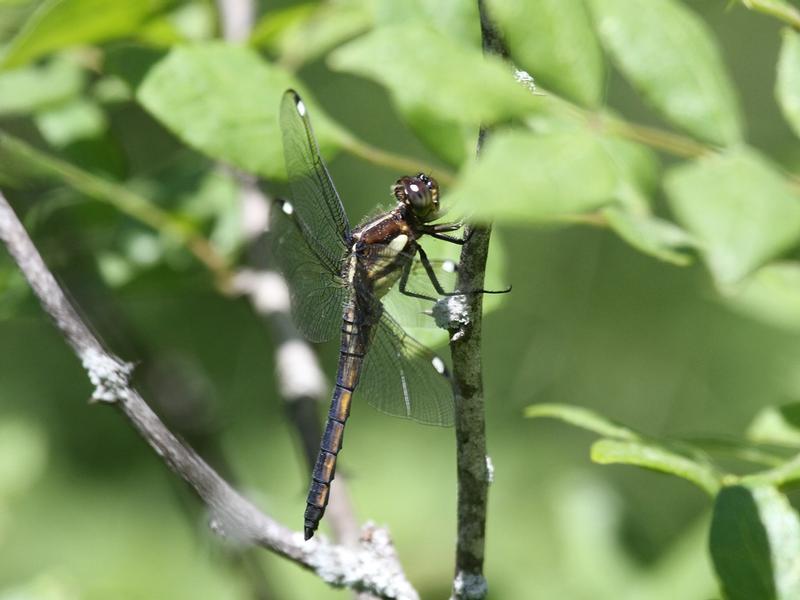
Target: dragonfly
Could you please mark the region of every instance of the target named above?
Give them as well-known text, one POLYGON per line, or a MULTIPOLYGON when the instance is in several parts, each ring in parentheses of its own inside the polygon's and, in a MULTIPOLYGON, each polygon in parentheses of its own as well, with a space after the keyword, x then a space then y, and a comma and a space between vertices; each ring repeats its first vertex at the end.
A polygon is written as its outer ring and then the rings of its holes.
POLYGON ((399 178, 391 189, 397 205, 352 229, 317 143, 305 103, 293 89, 283 95, 280 110, 280 123, 291 200, 279 200, 273 215, 273 254, 290 287, 293 319, 300 330, 311 342, 321 342, 340 334, 340 346, 336 379, 319 452, 313 471, 304 514, 304 539, 311 539, 324 516, 354 394, 384 413, 434 425, 449 426, 453 424, 454 396, 446 362, 410 335, 389 312, 381 300, 395 285, 405 297, 426 301, 454 293, 444 290, 440 275, 418 241, 424 235, 461 245, 466 240, 450 234, 461 227, 460 223, 433 223, 439 216, 439 187, 434 178, 423 173, 399 178), (420 281, 420 271, 430 281, 430 287, 412 289, 411 282, 420 281))

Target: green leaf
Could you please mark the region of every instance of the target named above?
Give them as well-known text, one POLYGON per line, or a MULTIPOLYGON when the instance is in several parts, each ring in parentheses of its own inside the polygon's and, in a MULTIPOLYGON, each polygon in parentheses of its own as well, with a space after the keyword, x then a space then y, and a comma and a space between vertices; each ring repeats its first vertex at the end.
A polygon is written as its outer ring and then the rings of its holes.
POLYGON ((637 214, 618 207, 603 208, 603 214, 610 227, 623 239, 635 248, 660 260, 681 266, 686 266, 692 262, 691 256, 677 250, 682 248, 693 247, 696 243, 690 234, 673 224, 648 214, 637 214))
POLYGON ((555 418, 567 423, 609 438, 613 438, 621 440, 638 440, 639 436, 636 432, 612 421, 586 408, 568 405, 543 403, 527 406, 523 414, 528 418, 555 418))
POLYGON ((479 159, 468 164, 462 172, 456 184, 442 201, 460 214, 471 219, 512 223, 549 221, 597 208, 612 201, 620 187, 617 166, 599 139, 589 131, 575 130, 542 135, 516 131, 499 132, 491 137, 479 159), (499 201, 486 201, 495 198, 499 201))
POLYGON ((728 294, 725 299, 728 304, 737 310, 751 317, 773 326, 794 331, 800 331, 800 264, 793 262, 774 262, 759 269, 728 294))
POLYGON ((279 55, 281 64, 294 69, 323 55, 333 48, 367 30, 373 24, 373 18, 368 5, 362 2, 335 2, 316 5, 302 5, 267 14, 254 32, 250 44, 267 46, 279 55))
POLYGON ((38 426, 22 420, 5 418, 0 421, 0 503, 12 496, 23 493, 39 479, 44 473, 48 457, 47 438, 38 426))
POLYGON ((134 33, 145 20, 170 4, 171 0, 139 0, 130 2, 114 0, 46 0, 32 15, 9 45, 2 61, 2 67, 8 68, 22 65, 48 53, 70 46, 100 42, 127 36, 134 33))
POLYGON ((492 0, 490 4, 491 12, 501 29, 515 63, 532 74, 538 83, 584 105, 595 107, 601 103, 604 89, 604 65, 603 58, 583 2, 566 2, 562 0, 492 0))
POLYGON ((747 431, 747 437, 755 442, 800 447, 800 401, 779 406, 772 406, 762 409, 756 416, 747 431))
POLYGON ((400 3, 396 0, 374 0, 375 12, 375 21, 380 27, 400 23, 409 26, 413 23, 424 24, 449 37, 461 43, 480 48, 481 44, 480 23, 477 2, 466 2, 462 0, 404 0, 400 3))
POLYGON ((800 235, 800 197, 794 193, 782 176, 770 163, 752 150, 741 148, 722 155, 713 155, 674 169, 666 176, 666 189, 671 206, 680 223, 699 239, 704 257, 717 282, 724 285, 737 282, 766 262, 794 245, 800 235))
POLYGON ((783 33, 783 39, 777 69, 776 96, 783 113, 796 135, 800 136, 800 33, 787 28, 783 33))
POLYGON ((600 464, 625 464, 643 467, 647 469, 674 475, 692 482, 712 496, 716 493, 720 486, 720 475, 709 465, 672 451, 658 444, 639 441, 624 441, 603 439, 594 443, 591 450, 592 460, 600 464))
POLYGON ((721 145, 728 145, 741 140, 742 132, 738 103, 713 36, 704 23, 682 3, 676 0, 588 0, 600 38, 622 73, 666 118, 699 138, 721 145))
POLYGON ((62 57, 43 64, 0 73, 0 115, 19 114, 29 114, 61 103, 78 95, 83 88, 85 78, 83 70, 73 61, 62 57))
POLYGON ((537 99, 515 82, 511 72, 500 60, 493 57, 484 58, 480 50, 456 42, 421 24, 384 26, 338 49, 330 55, 329 62, 334 69, 349 72, 377 81, 389 90, 402 113, 413 115, 414 110, 424 110, 427 115, 467 125, 490 124, 536 111, 537 99))
MULTIPOLYGON (((187 144, 215 159, 224 161, 249 172, 273 178, 286 177, 278 119, 280 99, 287 88, 297 87, 297 81, 288 73, 264 61, 251 49, 215 43, 175 48, 150 71, 138 90, 137 98, 144 107, 187 144)), ((336 140, 341 134, 307 94, 302 94, 308 107, 322 151, 333 149, 336 140)))
POLYGON ((58 147, 63 147, 76 141, 97 137, 104 133, 107 127, 107 121, 104 113, 97 104, 89 100, 80 98, 48 111, 40 113, 36 118, 36 124, 43 137, 52 145, 58 147))
POLYGON ((761 599, 790 600, 800 597, 800 520, 784 495, 772 486, 735 486, 724 488, 716 498, 709 539, 709 546, 712 559, 724 596, 729 600, 744 600, 761 599))

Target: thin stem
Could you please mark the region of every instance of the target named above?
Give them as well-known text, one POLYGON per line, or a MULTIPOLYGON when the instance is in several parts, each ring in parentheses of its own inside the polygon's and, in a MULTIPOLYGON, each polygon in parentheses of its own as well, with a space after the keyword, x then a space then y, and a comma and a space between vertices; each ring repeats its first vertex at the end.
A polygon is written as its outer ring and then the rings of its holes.
POLYGON ((418 159, 388 152, 373 146, 351 135, 341 135, 339 141, 345 150, 356 156, 374 164, 392 168, 407 174, 414 174, 421 170, 431 174, 441 183, 452 185, 455 181, 455 175, 447 169, 435 168, 418 159))
POLYGON ((794 28, 800 31, 800 10, 781 0, 741 0, 741 3, 747 8, 776 18, 784 22, 794 28))
POLYGON ((162 233, 178 240, 215 276, 217 285, 225 289, 231 276, 226 260, 220 256, 208 240, 196 232, 186 223, 176 218, 141 196, 132 192, 123 186, 102 178, 34 148, 25 142, 7 133, 0 132, 0 152, 18 161, 39 175, 57 179, 81 193, 114 206, 117 210, 162 233))
POLYGON ((115 405, 168 467, 190 485, 209 509, 211 530, 236 544, 262 546, 315 573, 332 586, 368 591, 382 598, 402 598, 408 600, 418 600, 418 595, 403 574, 387 532, 373 527, 368 527, 357 550, 331 544, 325 541, 305 542, 301 533, 288 529, 260 511, 226 482, 191 448, 176 438, 144 401, 130 382, 133 367, 104 349, 101 344, 68 301, 5 197, 0 192, 0 238, 41 303, 43 309, 54 321, 57 327, 80 360, 94 388, 92 400, 115 405))

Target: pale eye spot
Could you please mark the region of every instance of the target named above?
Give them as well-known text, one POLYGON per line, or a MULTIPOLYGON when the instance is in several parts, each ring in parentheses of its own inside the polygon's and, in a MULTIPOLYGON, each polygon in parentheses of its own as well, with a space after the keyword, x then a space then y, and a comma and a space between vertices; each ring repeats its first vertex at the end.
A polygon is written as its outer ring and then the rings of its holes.
POLYGON ((441 358, 437 356, 434 356, 431 361, 432 365, 436 371, 440 374, 444 374, 445 370, 445 365, 441 358))
POLYGON ((302 100, 298 99, 296 103, 297 112, 298 112, 301 117, 306 115, 306 108, 304 103, 302 100))
POLYGON ((414 192, 418 192, 420 187, 415 184, 410 184, 409 186, 410 190, 414 192))
POLYGON ((455 262, 451 260, 445 260, 442 264, 442 270, 449 273, 453 273, 457 271, 457 266, 455 262))
POLYGON ((283 201, 281 208, 283 212, 287 215, 292 215, 294 211, 294 207, 293 206, 290 202, 286 201, 284 203, 283 201))

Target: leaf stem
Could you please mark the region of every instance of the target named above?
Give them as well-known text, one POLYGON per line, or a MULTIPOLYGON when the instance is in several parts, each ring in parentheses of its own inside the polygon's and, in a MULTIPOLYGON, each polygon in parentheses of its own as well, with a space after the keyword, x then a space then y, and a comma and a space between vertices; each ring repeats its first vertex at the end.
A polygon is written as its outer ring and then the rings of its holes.
POLYGON ((215 277, 216 283, 221 289, 226 290, 232 274, 225 259, 220 255, 208 240, 194 230, 189 224, 174 217, 150 201, 121 185, 105 179, 48 154, 5 132, 0 132, 0 152, 20 162, 38 175, 59 180, 79 192, 100 201, 108 203, 121 212, 150 227, 181 242, 215 277))
POLYGON ((455 181, 455 176, 451 171, 441 168, 435 168, 430 165, 426 165, 423 160, 385 151, 370 144, 350 134, 343 134, 339 139, 342 148, 356 156, 374 164, 397 169, 404 173, 411 174, 422 170, 433 175, 441 183, 452 185, 455 181))
POLYGON ((795 29, 800 30, 800 10, 781 0, 741 0, 741 3, 750 10, 762 13, 776 18, 786 23, 795 29))

